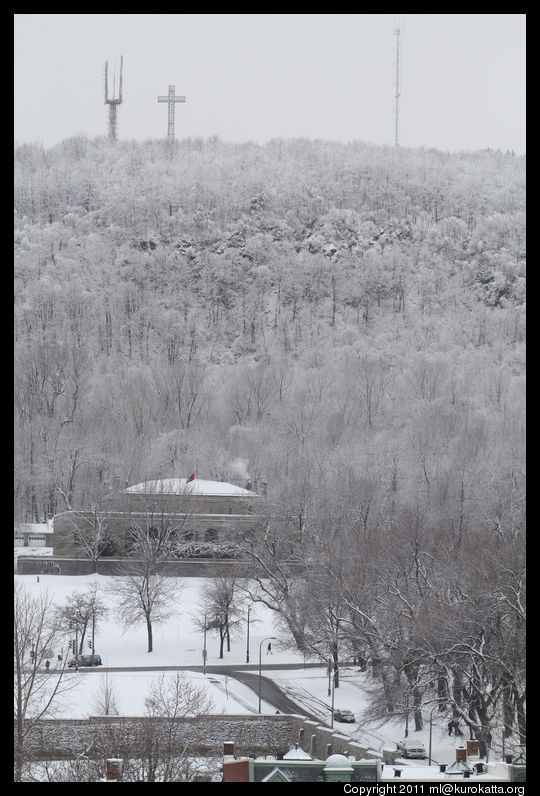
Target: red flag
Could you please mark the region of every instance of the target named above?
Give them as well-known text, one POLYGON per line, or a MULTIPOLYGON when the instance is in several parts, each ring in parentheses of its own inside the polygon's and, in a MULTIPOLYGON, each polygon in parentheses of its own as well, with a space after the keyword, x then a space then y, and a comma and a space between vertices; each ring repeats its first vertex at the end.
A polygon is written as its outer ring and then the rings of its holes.
POLYGON ((193 472, 187 480, 187 484, 188 483, 195 480, 195 475, 193 472))

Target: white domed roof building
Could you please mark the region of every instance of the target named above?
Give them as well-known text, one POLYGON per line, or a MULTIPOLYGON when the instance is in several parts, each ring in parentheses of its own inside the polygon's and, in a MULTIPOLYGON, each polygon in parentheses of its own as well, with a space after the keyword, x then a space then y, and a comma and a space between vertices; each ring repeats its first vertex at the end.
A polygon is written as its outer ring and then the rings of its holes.
POLYGON ((93 557, 92 545, 101 543, 102 547, 99 557, 128 556, 134 554, 134 539, 145 535, 149 538, 161 539, 165 535, 174 546, 176 557, 232 557, 227 554, 242 540, 254 537, 262 527, 262 519, 257 513, 257 503, 261 503, 261 496, 254 491, 249 480, 244 487, 235 484, 196 477, 194 473, 188 478, 169 477, 145 481, 121 488, 117 478, 111 493, 104 499, 100 510, 66 511, 54 516, 54 556, 93 557))
POLYGON ((136 495, 141 494, 155 496, 184 496, 241 497, 255 497, 253 491, 230 483, 196 478, 189 479, 181 478, 165 478, 138 483, 123 490, 125 494, 136 495))

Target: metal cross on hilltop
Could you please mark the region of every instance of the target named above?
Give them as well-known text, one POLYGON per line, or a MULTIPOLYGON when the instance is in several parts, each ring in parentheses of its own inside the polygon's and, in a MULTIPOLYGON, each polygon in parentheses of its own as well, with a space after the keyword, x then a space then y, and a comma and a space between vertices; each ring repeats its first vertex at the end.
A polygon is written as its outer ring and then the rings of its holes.
POLYGON ((186 102, 186 96, 175 96, 175 85, 169 85, 168 96, 158 96, 158 102, 164 102, 168 103, 168 131, 167 136, 168 140, 174 140, 175 107, 175 103, 180 102, 186 102))

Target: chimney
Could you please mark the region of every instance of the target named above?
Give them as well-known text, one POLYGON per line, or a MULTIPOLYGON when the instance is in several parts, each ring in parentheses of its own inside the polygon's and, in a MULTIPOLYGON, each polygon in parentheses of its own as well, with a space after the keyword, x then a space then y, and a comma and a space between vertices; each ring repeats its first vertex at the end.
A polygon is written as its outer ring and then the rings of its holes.
POLYGON ((456 749, 456 762, 460 762, 460 761, 466 764, 467 760, 467 751, 465 747, 459 747, 457 748, 456 749))
POLYGON ((265 497, 267 496, 267 481, 265 480, 263 480, 261 486, 261 495, 265 497))
POLYGON ((116 476, 112 478, 112 493, 116 494, 120 493, 121 489, 121 478, 117 476, 116 476))
POLYGON ((472 740, 467 740, 467 747, 466 745, 467 753, 467 757, 479 756, 479 741, 475 739, 470 739, 472 740))
POLYGON ((223 755, 225 756, 227 755, 234 756, 234 742, 230 741, 225 741, 223 744, 223 755))
POLYGON ((303 747, 305 733, 305 729, 300 727, 297 746, 299 745, 303 747))
POLYGON ((252 481, 249 478, 246 483, 244 488, 249 491, 252 491, 253 487, 252 481))
POLYGON ((332 755, 332 744, 327 744, 326 747, 326 756, 327 758, 332 755))
POLYGON ((123 759, 112 758, 106 760, 106 781, 122 781, 123 771, 123 759))
POLYGON ((313 758, 317 757, 316 756, 317 736, 316 734, 312 734, 310 740, 310 756, 313 758))

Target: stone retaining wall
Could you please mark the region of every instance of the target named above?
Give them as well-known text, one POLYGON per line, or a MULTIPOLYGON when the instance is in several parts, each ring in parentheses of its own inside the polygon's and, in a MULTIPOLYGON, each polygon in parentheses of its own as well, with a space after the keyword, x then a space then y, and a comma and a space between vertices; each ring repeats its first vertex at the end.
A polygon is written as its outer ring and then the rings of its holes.
MULTIPOLYGON (((18 557, 17 570, 19 574, 31 574, 84 575, 95 573, 106 575, 118 575, 122 566, 128 561, 135 561, 135 559, 103 558, 97 561, 97 565, 89 559, 54 556, 22 556, 18 557)), ((254 570, 253 563, 248 561, 207 559, 182 559, 163 563, 158 570, 162 573, 173 576, 184 577, 217 577, 221 576, 250 577, 254 570)), ((298 573, 302 571, 302 566, 290 564, 289 571, 298 573)))
MULTIPOLYGON (((318 759, 326 759, 329 745, 332 753, 349 753, 356 758, 381 758, 380 754, 356 743, 349 737, 301 716, 292 714, 262 715, 218 715, 178 719, 175 735, 178 745, 190 744, 194 754, 222 755, 225 740, 234 743, 234 754, 241 756, 266 754, 276 756, 284 754, 296 743, 318 759)), ((25 746, 28 753, 38 759, 71 759, 83 752, 90 758, 121 757, 135 754, 144 737, 144 728, 159 720, 146 718, 124 717, 90 717, 86 719, 52 719, 39 721, 29 732, 25 746)))

